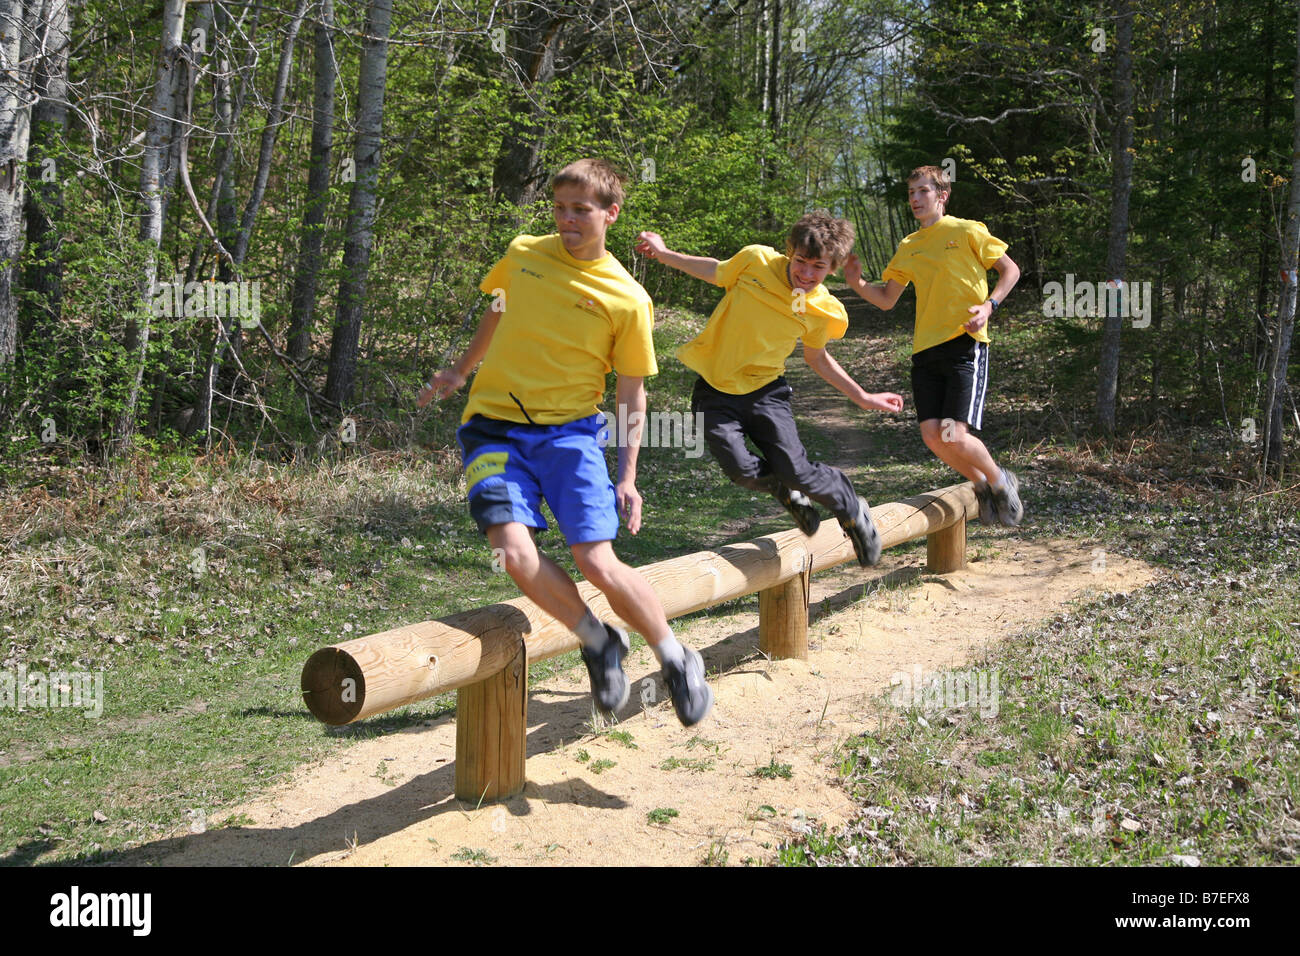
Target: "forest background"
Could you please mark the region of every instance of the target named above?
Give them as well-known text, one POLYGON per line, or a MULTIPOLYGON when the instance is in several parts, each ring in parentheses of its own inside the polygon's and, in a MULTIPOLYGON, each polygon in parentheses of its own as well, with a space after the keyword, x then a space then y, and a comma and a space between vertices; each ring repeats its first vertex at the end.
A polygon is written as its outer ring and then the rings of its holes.
POLYGON ((905 200, 907 171, 926 162, 945 166, 956 180, 950 213, 984 221, 1008 242, 1025 275, 998 323, 1048 318, 1056 348, 1042 374, 1060 386, 1052 411, 1100 437, 1188 422, 1220 430, 1226 450, 1279 467, 1300 420, 1286 380, 1296 291, 1297 197, 1296 11, 1286 2, 1067 3, 742 0, 701 4, 298 0, 236 3, 5 0, 0 6, 6 69, 0 107, 0 260, 0 442, 13 468, 58 446, 84 461, 117 462, 134 448, 226 447, 288 460, 334 442, 393 448, 435 440, 412 406, 417 387, 466 341, 482 304, 476 283, 518 231, 549 231, 548 174, 578 155, 607 155, 630 173, 628 198, 609 244, 658 302, 708 308, 711 290, 633 255, 635 232, 654 227, 685 252, 722 257, 753 241, 780 245, 789 222, 818 206, 853 220, 867 272, 876 276, 913 225, 905 200))

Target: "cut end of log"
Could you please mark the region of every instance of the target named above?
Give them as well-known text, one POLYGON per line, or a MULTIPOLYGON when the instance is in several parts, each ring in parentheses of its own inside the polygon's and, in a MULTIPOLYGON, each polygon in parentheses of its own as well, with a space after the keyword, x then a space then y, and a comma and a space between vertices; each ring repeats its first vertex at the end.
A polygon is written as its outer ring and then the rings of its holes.
POLYGON ((353 656, 335 647, 327 647, 315 652, 304 665, 301 677, 301 687, 305 703, 313 715, 324 723, 337 726, 346 724, 356 719, 362 708, 365 698, 365 679, 362 669, 353 656))

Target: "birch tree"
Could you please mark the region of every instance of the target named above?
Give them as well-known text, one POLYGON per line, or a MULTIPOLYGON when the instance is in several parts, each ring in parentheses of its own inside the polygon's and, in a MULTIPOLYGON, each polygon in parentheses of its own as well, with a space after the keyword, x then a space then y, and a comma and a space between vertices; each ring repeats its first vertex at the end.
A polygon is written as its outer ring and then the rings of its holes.
POLYGON ((30 130, 30 85, 22 58, 22 37, 24 30, 24 3, 19 0, 0 0, 0 368, 13 362, 17 348, 18 320, 17 263, 23 247, 24 174, 27 158, 30 130))
POLYGON ((1297 58, 1294 82, 1294 123, 1291 177, 1281 264, 1282 285, 1276 334, 1269 354, 1264 426, 1264 458, 1266 466, 1276 470, 1280 474, 1283 466, 1285 405, 1289 394, 1286 382, 1297 301, 1298 270, 1300 255, 1300 8, 1297 8, 1297 58))
POLYGON ((158 275, 158 259, 162 237, 164 208, 165 162, 172 149, 178 111, 184 98, 182 80, 187 69, 183 44, 185 0, 164 0, 161 51, 148 121, 141 170, 141 191, 143 210, 139 235, 145 250, 138 297, 143 324, 129 316, 124 345, 135 361, 128 393, 117 422, 115 438, 119 450, 125 451, 131 445, 150 332, 150 309, 158 275))
POLYGON ((1112 163, 1110 221, 1106 266, 1106 278, 1120 284, 1121 295, 1106 297, 1107 304, 1100 355, 1097 412, 1099 423, 1109 435, 1115 428, 1122 323, 1123 317, 1119 303, 1122 296, 1129 222, 1129 205, 1132 182, 1133 96, 1132 53, 1133 13, 1129 0, 1118 0, 1116 10, 1116 57, 1114 71, 1115 95, 1115 119, 1111 153, 1112 163))
POLYGON ((291 299, 291 319, 288 340, 289 355, 296 362, 303 363, 309 354, 329 194, 335 105, 334 100, 337 70, 334 47, 334 0, 322 0, 320 18, 315 30, 312 132, 307 194, 298 263, 291 299))
MULTIPOLYGON (((26 199, 26 241, 34 255, 24 277, 24 286, 38 296, 37 316, 55 322, 61 315, 63 266, 58 239, 63 207, 61 178, 55 153, 66 137, 69 51, 72 24, 67 0, 44 0, 42 20, 33 39, 35 61, 33 71, 35 103, 32 108, 32 137, 28 156, 29 190, 26 199)), ((29 311, 22 334, 28 335, 33 319, 29 311)))
POLYGON ((352 161, 355 177, 350 197, 340 285, 331 345, 328 375, 324 393, 327 400, 342 405, 350 399, 355 379, 361 322, 365 303, 376 212, 376 190, 381 153, 381 138, 387 70, 388 37, 392 14, 392 0, 372 0, 366 22, 360 68, 357 114, 357 137, 352 161))

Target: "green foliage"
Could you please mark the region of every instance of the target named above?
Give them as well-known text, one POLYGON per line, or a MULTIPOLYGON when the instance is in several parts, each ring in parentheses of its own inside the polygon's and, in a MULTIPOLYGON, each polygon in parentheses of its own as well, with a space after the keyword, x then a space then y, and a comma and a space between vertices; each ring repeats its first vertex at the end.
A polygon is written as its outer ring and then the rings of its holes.
POLYGON ((752 771, 751 776, 764 779, 791 779, 793 775, 791 765, 786 763, 778 763, 773 756, 767 765, 761 766, 752 771))
POLYGON ((672 808, 656 808, 647 813, 647 822, 651 824, 662 825, 666 825, 673 819, 679 816, 679 810, 672 808))

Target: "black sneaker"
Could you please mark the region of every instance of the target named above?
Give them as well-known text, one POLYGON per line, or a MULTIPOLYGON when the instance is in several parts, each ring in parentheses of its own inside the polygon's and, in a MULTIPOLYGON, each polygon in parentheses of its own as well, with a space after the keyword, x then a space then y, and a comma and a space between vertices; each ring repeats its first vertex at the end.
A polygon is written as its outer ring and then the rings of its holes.
POLYGON ((864 567, 874 565, 880 560, 882 549, 882 542, 871 515, 869 506, 865 499, 858 497, 859 512, 855 520, 851 521, 840 520, 841 526, 852 542, 860 565, 864 567))
POLYGON ((713 692, 705 680, 703 663, 698 651, 686 647, 684 666, 680 667, 665 663, 662 672, 680 722, 687 727, 693 726, 705 718, 711 710, 714 699, 713 692))
POLYGON ((599 651, 589 651, 585 646, 581 650, 581 655, 589 674, 593 698, 599 711, 607 717, 625 705, 629 696, 630 688, 621 663, 630 651, 630 645, 626 632, 605 622, 608 639, 599 651))
POLYGON ((796 525, 803 534, 810 537, 815 535, 820 525, 820 517, 809 498, 802 492, 787 488, 783 485, 778 485, 774 494, 778 500, 794 518, 796 525))
POLYGON ((990 485, 985 481, 974 484, 974 490, 979 506, 979 521, 985 525, 995 525, 999 524, 998 512, 990 485))
POLYGON ((1010 527, 1018 526, 1023 518, 1023 507, 1018 492, 1018 478, 1013 472, 1002 469, 1003 482, 1000 488, 990 488, 993 504, 1001 523, 1010 527))

